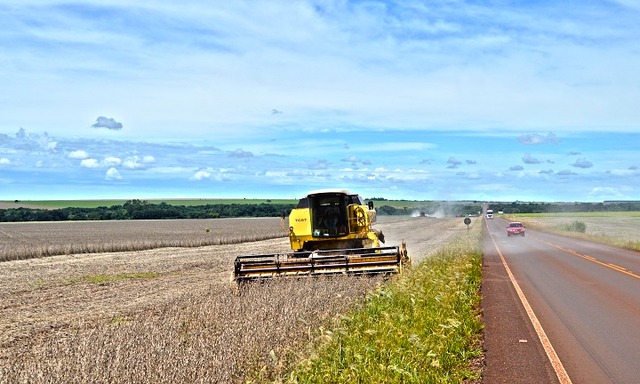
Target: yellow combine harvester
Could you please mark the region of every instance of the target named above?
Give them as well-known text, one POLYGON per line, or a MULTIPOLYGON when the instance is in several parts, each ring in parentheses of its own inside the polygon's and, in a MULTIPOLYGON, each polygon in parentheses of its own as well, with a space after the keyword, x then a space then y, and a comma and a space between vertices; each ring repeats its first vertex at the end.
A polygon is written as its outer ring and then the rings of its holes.
POLYGON ((371 201, 367 206, 359 195, 350 193, 346 190, 323 190, 310 193, 299 201, 298 206, 292 210, 289 216, 289 236, 292 252, 276 254, 238 256, 235 261, 233 279, 237 282, 247 280, 285 276, 344 274, 386 274, 399 273, 405 265, 411 264, 404 240, 400 246, 381 246, 385 239, 380 230, 371 227, 376 218, 376 212, 371 201))

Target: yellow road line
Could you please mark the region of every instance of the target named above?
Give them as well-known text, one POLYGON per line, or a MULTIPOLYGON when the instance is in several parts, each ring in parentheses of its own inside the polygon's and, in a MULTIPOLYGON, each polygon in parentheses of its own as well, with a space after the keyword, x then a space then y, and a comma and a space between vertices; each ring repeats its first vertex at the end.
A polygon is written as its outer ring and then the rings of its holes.
POLYGON ((499 256, 512 284, 514 287, 537 334, 560 383, 563 384, 571 384, 572 382, 562 363, 546 334, 542 326, 529 303, 511 271, 493 235, 489 232, 494 245, 499 256))
POLYGON ((607 263, 599 260, 595 257, 589 255, 583 254, 573 250, 564 248, 558 245, 541 239, 536 237, 532 237, 536 240, 540 242, 561 250, 565 252, 592 262, 603 266, 623 273, 636 278, 640 280, 640 275, 635 273, 615 264, 607 263))

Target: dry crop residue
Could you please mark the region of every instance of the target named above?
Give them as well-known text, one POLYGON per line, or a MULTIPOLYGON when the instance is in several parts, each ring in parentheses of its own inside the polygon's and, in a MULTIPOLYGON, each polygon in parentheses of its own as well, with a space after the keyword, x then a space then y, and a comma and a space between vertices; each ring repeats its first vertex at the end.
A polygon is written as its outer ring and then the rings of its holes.
MULTIPOLYGON (((59 256, 0 263, 0 379, 11 381, 38 382, 38 377, 48 377, 50 382, 87 381, 114 381, 195 382, 205 377, 214 382, 244 382, 246 371, 258 372, 265 377, 272 377, 312 339, 317 336, 317 329, 335 316, 361 302, 367 293, 380 283, 379 279, 344 278, 328 279, 280 279, 276 282, 252 286, 235 296, 228 283, 234 259, 237 255, 288 251, 289 247, 285 238, 230 245, 219 245, 191 248, 165 248, 143 251, 59 256), (138 379, 132 376, 133 370, 142 376, 138 379)), ((386 235, 386 245, 397 245, 404 238, 416 263, 464 229, 461 219, 446 219, 381 217, 378 226, 386 235)))

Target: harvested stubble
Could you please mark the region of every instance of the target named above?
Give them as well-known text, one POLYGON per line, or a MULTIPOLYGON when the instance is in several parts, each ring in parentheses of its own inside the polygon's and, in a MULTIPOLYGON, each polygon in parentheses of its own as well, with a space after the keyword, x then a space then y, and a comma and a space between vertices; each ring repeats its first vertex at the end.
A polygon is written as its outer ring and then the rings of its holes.
POLYGON ((329 278, 279 279, 270 282, 245 285, 237 295, 230 291, 212 287, 205 291, 188 293, 176 301, 154 309, 116 317, 107 323, 78 323, 46 335, 41 343, 18 352, 11 364, 0 367, 0 382, 56 383, 83 382, 101 383, 112 382, 124 383, 245 382, 249 377, 261 381, 276 378, 284 368, 311 339, 318 336, 320 327, 330 319, 364 299, 365 295, 381 283, 380 278, 334 277, 329 278))

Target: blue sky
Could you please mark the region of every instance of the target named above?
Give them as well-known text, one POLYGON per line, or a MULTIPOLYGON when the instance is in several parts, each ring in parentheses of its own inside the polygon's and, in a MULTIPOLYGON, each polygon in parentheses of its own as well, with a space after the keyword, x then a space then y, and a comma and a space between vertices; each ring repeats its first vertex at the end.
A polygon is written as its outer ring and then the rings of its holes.
POLYGON ((314 188, 347 188, 364 196, 397 199, 579 201, 640 199, 640 0, 598 1, 224 1, 23 1, 0 3, 0 200, 29 199, 216 197, 298 198, 314 188))

